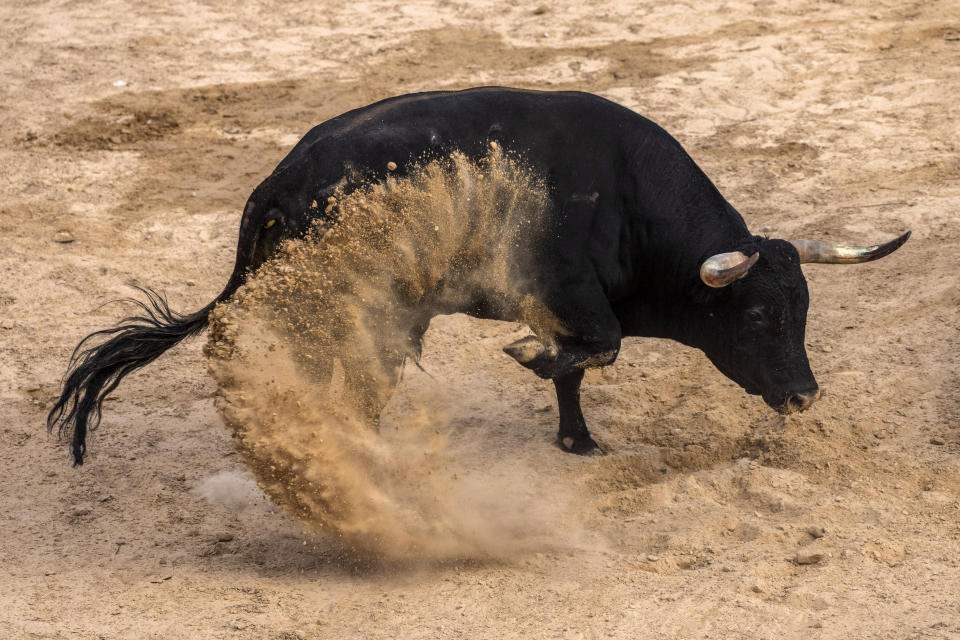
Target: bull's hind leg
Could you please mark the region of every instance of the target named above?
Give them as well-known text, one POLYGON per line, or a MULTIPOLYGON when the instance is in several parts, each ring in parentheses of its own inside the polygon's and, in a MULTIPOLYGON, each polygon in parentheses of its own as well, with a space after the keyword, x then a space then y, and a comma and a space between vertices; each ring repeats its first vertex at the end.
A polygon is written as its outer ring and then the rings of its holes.
POLYGON ((377 425, 380 415, 390 398, 398 382, 403 360, 402 354, 384 353, 373 362, 350 359, 341 360, 344 370, 345 396, 357 410, 360 418, 370 425, 377 425))
POLYGON ((559 414, 559 428, 557 440, 557 444, 565 451, 581 455, 599 455, 603 453, 590 435, 583 416, 580 401, 580 387, 584 374, 584 369, 579 369, 569 374, 553 379, 557 395, 559 414))
POLYGON ((377 425, 382 411, 388 402, 399 382, 405 360, 409 358, 419 359, 422 348, 422 339, 429 323, 429 317, 387 324, 376 328, 370 328, 362 336, 345 332, 338 337, 339 344, 349 347, 341 352, 339 358, 344 371, 344 399, 356 409, 359 417, 372 427, 377 425))

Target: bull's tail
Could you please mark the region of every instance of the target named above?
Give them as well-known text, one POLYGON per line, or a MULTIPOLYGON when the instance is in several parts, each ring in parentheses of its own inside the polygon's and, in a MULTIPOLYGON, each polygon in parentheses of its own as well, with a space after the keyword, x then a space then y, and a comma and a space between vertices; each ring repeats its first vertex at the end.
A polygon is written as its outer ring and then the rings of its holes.
POLYGON ((103 402, 126 375, 150 363, 175 344, 202 331, 208 323, 208 316, 217 303, 225 299, 235 291, 241 278, 235 276, 222 294, 207 306, 194 314, 182 315, 171 310, 163 296, 152 290, 137 287, 147 300, 126 299, 138 307, 142 313, 123 319, 117 326, 92 333, 82 340, 73 353, 59 398, 47 416, 48 431, 56 428, 61 436, 73 430, 72 451, 75 465, 83 464, 87 431, 96 427, 100 422, 103 402))

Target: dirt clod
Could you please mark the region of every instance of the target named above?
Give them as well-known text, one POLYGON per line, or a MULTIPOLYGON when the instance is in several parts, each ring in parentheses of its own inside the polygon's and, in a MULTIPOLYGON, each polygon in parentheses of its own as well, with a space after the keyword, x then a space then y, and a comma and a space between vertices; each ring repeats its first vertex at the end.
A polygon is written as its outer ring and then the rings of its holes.
POLYGON ((800 565, 811 565, 820 563, 824 559, 824 554, 822 551, 809 549, 802 549, 796 552, 795 562, 800 565))

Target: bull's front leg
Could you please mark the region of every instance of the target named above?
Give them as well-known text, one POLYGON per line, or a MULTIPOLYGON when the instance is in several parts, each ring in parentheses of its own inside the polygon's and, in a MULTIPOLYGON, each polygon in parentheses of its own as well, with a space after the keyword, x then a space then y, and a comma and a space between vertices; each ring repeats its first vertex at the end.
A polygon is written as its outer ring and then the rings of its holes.
POLYGON ((559 427, 557 443, 564 451, 586 456, 603 455, 602 451, 590 435, 583 416, 580 401, 580 387, 585 372, 581 369, 562 377, 553 379, 558 400, 559 418, 559 427))
POLYGON ((560 422, 557 443, 563 450, 582 455, 603 455, 597 444, 590 436, 580 407, 580 387, 586 368, 607 366, 613 363, 618 355, 622 333, 619 322, 600 286, 587 280, 579 286, 566 286, 556 290, 556 295, 545 297, 546 306, 564 328, 563 335, 551 336, 546 340, 536 336, 523 338, 505 347, 504 351, 542 378, 552 378, 557 393, 560 422))
MULTIPOLYGON (((559 427, 557 441, 558 446, 565 451, 581 455, 604 455, 590 435, 584 419, 580 402, 580 388, 585 372, 584 368, 578 367, 565 374, 552 378, 557 395, 559 416, 559 427)), ((534 361, 537 357, 548 359, 550 363, 555 363, 560 351, 556 348, 543 342, 538 338, 531 336, 517 341, 504 349, 509 354, 523 364, 534 361)))

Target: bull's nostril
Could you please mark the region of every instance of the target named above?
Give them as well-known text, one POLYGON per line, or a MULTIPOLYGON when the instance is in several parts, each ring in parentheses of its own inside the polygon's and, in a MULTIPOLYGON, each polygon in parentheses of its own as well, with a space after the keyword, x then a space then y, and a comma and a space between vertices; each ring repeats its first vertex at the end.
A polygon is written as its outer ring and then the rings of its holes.
POLYGON ((787 401, 787 407, 789 412, 795 412, 801 410, 801 401, 797 395, 789 395, 787 401))
POLYGON ((786 403, 788 410, 791 412, 803 411, 810 407, 820 394, 819 389, 816 390, 798 393, 789 394, 786 403))

